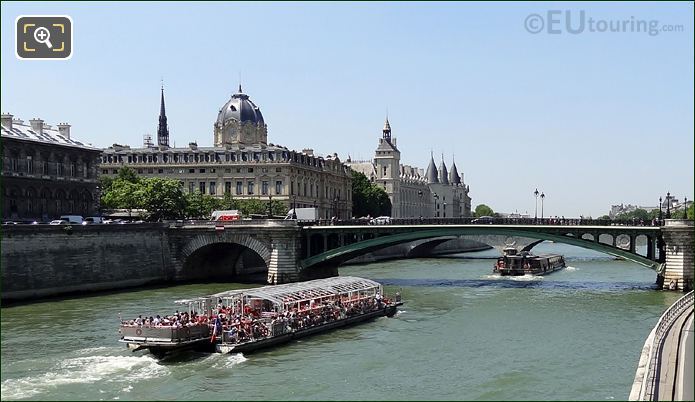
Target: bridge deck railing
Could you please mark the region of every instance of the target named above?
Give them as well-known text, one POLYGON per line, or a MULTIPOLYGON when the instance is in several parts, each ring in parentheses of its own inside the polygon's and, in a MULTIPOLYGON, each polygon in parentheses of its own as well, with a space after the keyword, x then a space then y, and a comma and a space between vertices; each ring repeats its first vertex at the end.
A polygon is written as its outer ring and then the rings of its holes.
POLYGON ((299 223, 304 226, 329 226, 333 225, 337 226, 384 225, 456 225, 479 224, 508 225, 561 225, 584 226, 663 226, 664 220, 653 220, 649 221, 633 220, 592 219, 584 218, 488 218, 461 217, 457 218, 391 218, 388 220, 377 221, 369 219, 359 219, 339 220, 323 219, 313 222, 299 223))

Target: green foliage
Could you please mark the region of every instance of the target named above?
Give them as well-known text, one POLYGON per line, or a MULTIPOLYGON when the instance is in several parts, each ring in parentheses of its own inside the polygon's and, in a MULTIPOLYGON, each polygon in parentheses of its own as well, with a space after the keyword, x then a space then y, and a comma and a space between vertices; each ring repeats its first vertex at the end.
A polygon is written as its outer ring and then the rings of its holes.
POLYGON ((647 211, 639 208, 629 212, 616 215, 615 220, 641 220, 645 222, 650 221, 653 219, 658 217, 658 210, 647 211))
POLYGON ((484 204, 480 204, 475 207, 474 214, 475 217, 490 216, 495 216, 495 214, 493 210, 488 206, 484 204))
POLYGON ((233 208, 224 208, 223 206, 224 200, 213 197, 215 196, 201 194, 200 192, 196 191, 196 192, 187 194, 185 197, 186 201, 186 217, 196 219, 209 219, 213 210, 230 209, 235 209, 233 208))
POLYGON ((115 180, 119 180, 126 181, 132 183, 137 183, 141 180, 140 178, 135 171, 135 170, 129 167, 125 166, 125 167, 119 169, 118 174, 115 180))
POLYGON ((114 179, 109 188, 106 192, 102 192, 102 196, 101 203, 104 207, 113 209, 118 208, 131 210, 142 207, 142 197, 140 184, 130 182, 124 180, 114 179))
POLYGON ((691 220, 695 219, 695 204, 691 204, 690 207, 687 208, 687 219, 691 220))
POLYGON ((185 196, 178 180, 162 178, 145 178, 140 181, 141 188, 139 192, 141 207, 148 211, 148 220, 153 221, 157 221, 167 219, 175 219, 184 218, 187 205, 185 196))
POLYGON ((352 184, 353 206, 353 216, 360 217, 369 215, 374 216, 386 216, 391 214, 391 203, 387 193, 384 189, 370 182, 368 178, 360 172, 352 171, 352 184))

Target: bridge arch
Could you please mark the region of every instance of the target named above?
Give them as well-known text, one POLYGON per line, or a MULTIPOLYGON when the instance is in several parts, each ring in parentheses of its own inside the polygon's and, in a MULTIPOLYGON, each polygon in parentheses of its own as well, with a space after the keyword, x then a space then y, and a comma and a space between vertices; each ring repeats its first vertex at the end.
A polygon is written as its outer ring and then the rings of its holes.
POLYGON ((224 233, 214 233, 197 235, 186 244, 181 250, 182 267, 178 275, 178 279, 195 281, 204 280, 235 280, 265 283, 271 256, 271 246, 262 241, 253 237, 236 235, 224 233))
POLYGON ((483 227, 467 225, 424 229, 381 236, 332 249, 307 258, 301 261, 301 268, 305 269, 329 264, 335 266, 357 256, 382 248, 413 241, 431 238, 450 236, 492 234, 533 238, 541 240, 549 240, 594 250, 625 259, 653 269, 660 269, 660 263, 630 251, 597 241, 598 234, 592 234, 591 239, 583 239, 584 234, 591 234, 583 230, 573 233, 569 231, 564 234, 547 233, 525 228, 518 228, 487 226, 483 227))

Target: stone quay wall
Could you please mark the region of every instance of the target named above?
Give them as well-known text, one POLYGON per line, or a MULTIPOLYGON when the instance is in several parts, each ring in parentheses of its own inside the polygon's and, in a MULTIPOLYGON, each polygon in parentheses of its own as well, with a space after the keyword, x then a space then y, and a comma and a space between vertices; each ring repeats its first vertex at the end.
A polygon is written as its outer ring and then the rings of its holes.
POLYGON ((3 301, 32 299, 70 293, 124 288, 169 281, 174 275, 169 253, 166 224, 138 224, 134 225, 58 225, 54 226, 40 225, 6 225, 2 226, 1 255, 1 288, 3 301))

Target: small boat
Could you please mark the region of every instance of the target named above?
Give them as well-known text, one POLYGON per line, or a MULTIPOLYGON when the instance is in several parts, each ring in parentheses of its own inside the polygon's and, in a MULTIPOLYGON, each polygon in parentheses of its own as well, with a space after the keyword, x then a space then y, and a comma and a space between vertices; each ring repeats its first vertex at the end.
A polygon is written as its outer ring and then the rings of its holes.
POLYGON ((516 248, 512 247, 508 247, 503 250, 503 256, 499 257, 493 268, 493 272, 504 276, 509 275, 515 276, 522 275, 543 275, 566 267, 563 255, 552 254, 542 255, 534 255, 524 251, 519 254, 516 248))
POLYGON ((161 319, 138 319, 122 322, 120 328, 121 342, 126 343, 130 349, 137 350, 148 349, 154 356, 162 358, 184 350, 225 353, 250 352, 319 333, 356 324, 378 317, 395 315, 397 307, 403 304, 398 293, 392 298, 384 296, 382 285, 377 282, 358 277, 341 276, 325 279, 247 289, 232 290, 194 299, 176 301, 177 305, 188 305, 188 311, 161 319))

